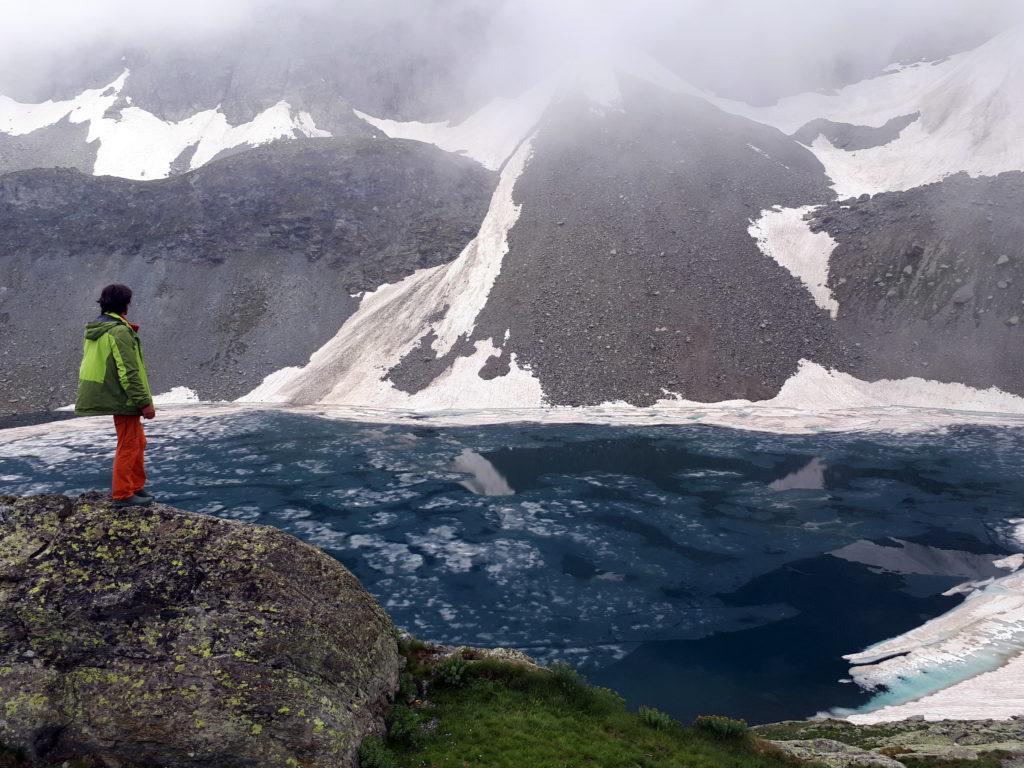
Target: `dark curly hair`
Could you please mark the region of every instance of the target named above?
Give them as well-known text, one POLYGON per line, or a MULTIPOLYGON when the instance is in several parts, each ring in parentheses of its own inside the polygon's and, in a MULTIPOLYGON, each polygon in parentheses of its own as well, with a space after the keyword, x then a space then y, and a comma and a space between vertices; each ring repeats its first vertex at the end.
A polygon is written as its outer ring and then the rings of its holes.
POLYGON ((103 313, 111 313, 122 314, 126 312, 132 298, 132 290, 128 287, 122 284, 111 284, 102 289, 98 302, 103 313))

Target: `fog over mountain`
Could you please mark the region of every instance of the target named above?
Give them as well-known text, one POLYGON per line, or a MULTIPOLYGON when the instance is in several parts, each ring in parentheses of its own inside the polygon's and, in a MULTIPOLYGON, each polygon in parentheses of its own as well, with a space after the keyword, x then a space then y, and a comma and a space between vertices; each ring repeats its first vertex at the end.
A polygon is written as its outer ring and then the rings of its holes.
POLYGON ((7 6, 0 30, 0 306, 5 352, 18 362, 0 384, 14 392, 12 412, 54 407, 69 402, 77 335, 98 286, 131 277, 162 389, 187 386, 200 398, 409 408, 595 406, 614 401, 641 408, 681 402, 804 400, 830 406, 865 399, 1024 409, 1020 192, 1024 153, 1024 6, 1009 1, 808 2, 484 2, 480 0, 131 3, 106 0, 7 6), (183 350, 175 323, 198 303, 219 318, 196 329, 198 343, 183 350), (62 310, 45 328, 31 319, 39 285, 60 299, 62 310), (32 356, 59 348, 59 365, 32 356))

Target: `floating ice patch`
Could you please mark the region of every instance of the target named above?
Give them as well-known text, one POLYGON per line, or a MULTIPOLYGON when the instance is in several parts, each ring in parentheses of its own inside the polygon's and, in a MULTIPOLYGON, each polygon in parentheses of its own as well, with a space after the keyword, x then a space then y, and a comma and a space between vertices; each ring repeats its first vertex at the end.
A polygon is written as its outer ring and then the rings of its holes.
POLYGON ((973 719, 986 718, 1003 719, 1024 713, 1024 574, 1019 571, 993 581, 968 595, 961 605, 913 630, 846 657, 853 665, 851 675, 856 683, 871 690, 884 689, 863 710, 849 715, 850 720, 861 723, 901 719, 918 714, 933 720, 959 718, 973 719), (1017 692, 1006 698, 997 698, 1010 690, 1017 692))

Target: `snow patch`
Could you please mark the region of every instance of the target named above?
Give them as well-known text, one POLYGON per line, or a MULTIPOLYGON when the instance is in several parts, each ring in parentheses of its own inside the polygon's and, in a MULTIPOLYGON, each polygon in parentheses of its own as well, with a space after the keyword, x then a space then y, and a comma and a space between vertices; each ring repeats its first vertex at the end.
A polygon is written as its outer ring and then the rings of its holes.
POLYGON ((153 404, 158 405, 187 404, 196 404, 200 402, 200 398, 195 390, 184 386, 176 386, 166 392, 159 394, 153 396, 153 404))
POLYGON ((837 148, 821 135, 809 147, 824 165, 839 197, 907 189, 936 181, 962 170, 974 176, 993 175, 1006 171, 1024 170, 1024 143, 1018 139, 1024 131, 1024 102, 1018 97, 1024 90, 1024 26, 1010 29, 977 48, 936 63, 924 63, 891 70, 880 76, 828 93, 807 93, 783 99, 769 107, 757 107, 726 99, 711 98, 720 108, 776 127, 790 134, 816 118, 877 128, 893 118, 918 112, 921 116, 890 143, 853 152, 837 148))
POLYGON ((249 123, 233 126, 219 109, 205 110, 178 122, 165 121, 138 107, 126 106, 113 115, 108 114, 118 101, 130 74, 126 69, 117 79, 104 88, 87 90, 73 99, 58 102, 48 101, 41 104, 24 104, 0 95, 0 132, 16 136, 25 135, 68 118, 73 124, 88 123, 87 142, 99 142, 93 173, 140 180, 163 178, 169 176, 172 163, 190 147, 196 146, 189 165, 190 170, 200 167, 224 150, 244 145, 257 146, 281 139, 331 136, 329 132, 318 129, 308 111, 293 114, 289 103, 282 101, 258 114, 249 123))
POLYGON ((995 388, 981 390, 957 383, 945 383, 913 377, 896 380, 883 379, 873 382, 862 381, 848 374, 833 370, 828 370, 817 364, 805 360, 800 363, 799 371, 785 383, 776 397, 763 403, 778 406, 804 408, 821 411, 836 408, 894 406, 1024 414, 1024 399, 995 388))
POLYGON ((428 123, 415 121, 405 122, 380 118, 355 110, 356 116, 378 129, 390 138, 414 140, 435 145, 445 151, 468 156, 490 170, 499 170, 523 140, 535 127, 554 95, 556 88, 554 80, 543 82, 515 98, 497 97, 461 122, 455 123, 449 121, 428 123))
POLYGON ((592 112, 603 113, 615 111, 623 112, 623 102, 616 73, 612 67, 603 62, 584 62, 578 65, 573 76, 576 90, 581 93, 591 104, 592 112))
POLYGON ((775 261, 803 283, 818 306, 827 311, 834 320, 840 308, 828 284, 829 258, 838 243, 826 232, 813 233, 803 216, 816 208, 812 205, 796 208, 784 208, 777 206, 762 212, 760 217, 749 226, 748 232, 755 240, 760 250, 775 261))
MULTIPOLYGON (((0 94, 0 132, 15 136, 25 135, 55 124, 66 118, 76 125, 85 122, 93 123, 101 121, 106 111, 115 104, 130 72, 126 70, 108 85, 97 89, 88 89, 72 99, 56 102, 51 100, 38 104, 21 103, 0 94)), ((90 136, 89 141, 94 141, 95 137, 90 136)))
MULTIPOLYGON (((197 404, 201 402, 199 397, 195 390, 184 386, 176 386, 166 392, 159 394, 153 396, 153 404, 158 405, 197 404)), ((55 408, 54 411, 59 412, 74 412, 76 404, 72 403, 61 407, 55 408)))
POLYGON ((384 376, 431 331, 435 336, 432 346, 438 357, 447 353, 460 337, 471 335, 477 315, 482 310, 508 250, 507 234, 519 217, 520 207, 513 202, 513 188, 531 154, 530 140, 524 141, 505 165, 478 234, 452 263, 420 270, 396 284, 385 284, 364 296, 357 311, 344 324, 335 337, 313 354, 305 368, 275 372, 239 402, 294 402, 386 408, 444 409, 462 407, 540 407, 544 401, 539 381, 512 356, 509 374, 489 380, 481 379, 479 371, 489 358, 502 352, 489 340, 477 340, 473 354, 459 358, 425 390, 411 395, 395 388, 384 376))
MULTIPOLYGON (((441 425, 456 425, 524 422, 613 424, 618 425, 699 424, 784 434, 802 434, 826 432, 866 432, 915 433, 961 424, 1024 426, 1024 399, 995 389, 979 390, 964 385, 937 382, 916 378, 868 382, 804 359, 776 397, 763 401, 736 400, 711 403, 687 401, 680 397, 666 398, 644 409, 620 401, 585 407, 502 404, 476 405, 452 393, 447 409, 430 411, 415 409, 407 399, 405 406, 339 405, 316 408, 314 412, 325 417, 384 423, 431 423, 441 425)), ((524 389, 535 384, 531 377, 520 384, 524 389)))
POLYGON ((248 123, 232 126, 219 110, 208 110, 176 123, 162 121, 151 113, 136 107, 122 109, 119 120, 104 119, 91 125, 90 140, 94 134, 101 141, 93 173, 136 179, 164 178, 169 175, 172 163, 188 148, 195 145, 195 151, 190 160, 189 169, 193 170, 207 163, 222 151, 244 145, 252 147, 283 139, 330 136, 329 132, 318 130, 307 112, 293 117, 289 103, 282 101, 257 115, 248 123))

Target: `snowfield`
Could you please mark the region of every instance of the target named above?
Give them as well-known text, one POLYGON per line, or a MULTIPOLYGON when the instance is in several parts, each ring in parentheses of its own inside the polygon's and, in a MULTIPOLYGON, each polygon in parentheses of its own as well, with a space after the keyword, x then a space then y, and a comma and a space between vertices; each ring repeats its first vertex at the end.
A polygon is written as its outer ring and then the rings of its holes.
POLYGON ((499 170, 521 142, 531 133, 553 97, 556 89, 555 80, 538 85, 518 97, 497 97, 461 122, 454 123, 450 121, 430 123, 411 121, 405 122, 375 117, 354 109, 355 115, 391 138, 413 140, 434 145, 445 151, 470 157, 490 170, 499 170))
POLYGON ((164 178, 170 174, 172 163, 188 149, 194 147, 188 166, 189 171, 198 168, 225 150, 244 145, 254 147, 276 140, 304 137, 328 137, 330 133, 317 128, 308 112, 294 113, 288 102, 282 101, 260 113, 250 122, 233 127, 219 108, 200 112, 179 122, 164 121, 145 110, 130 105, 116 109, 130 74, 127 69, 106 87, 87 90, 70 100, 37 104, 24 104, 0 95, 0 132, 13 136, 23 136, 66 119, 75 124, 88 123, 88 143, 99 142, 93 174, 140 180, 164 178))
POLYGON ((1024 26, 1010 29, 979 47, 938 62, 891 68, 889 73, 845 87, 832 93, 810 93, 786 98, 769 107, 754 107, 732 100, 714 99, 720 108, 776 127, 790 135, 816 118, 860 126, 880 127, 893 118, 919 113, 919 118, 902 131, 898 138, 881 146, 852 151, 837 148, 821 135, 809 147, 824 165, 839 197, 910 189, 964 171, 973 176, 992 175, 1011 170, 1024 170, 1024 98, 1024 26))

